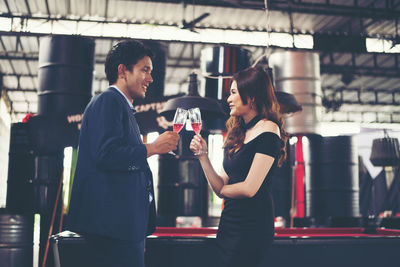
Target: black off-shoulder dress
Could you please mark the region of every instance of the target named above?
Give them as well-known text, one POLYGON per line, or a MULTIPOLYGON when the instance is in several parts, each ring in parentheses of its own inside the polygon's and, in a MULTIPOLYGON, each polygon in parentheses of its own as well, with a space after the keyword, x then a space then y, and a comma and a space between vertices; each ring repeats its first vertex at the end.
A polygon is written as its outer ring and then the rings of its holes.
POLYGON ((254 197, 243 199, 235 199, 225 198, 224 208, 221 215, 219 227, 217 235, 217 244, 219 252, 218 266, 235 267, 258 267, 272 242, 274 234, 274 219, 273 202, 270 190, 270 179, 276 167, 281 143, 279 136, 271 132, 264 132, 252 140, 245 144, 235 153, 228 158, 226 151, 223 163, 224 169, 228 175, 229 179, 228 184, 232 184, 244 181, 248 174, 256 152, 268 155, 275 159, 271 168, 264 180, 260 188, 254 197))

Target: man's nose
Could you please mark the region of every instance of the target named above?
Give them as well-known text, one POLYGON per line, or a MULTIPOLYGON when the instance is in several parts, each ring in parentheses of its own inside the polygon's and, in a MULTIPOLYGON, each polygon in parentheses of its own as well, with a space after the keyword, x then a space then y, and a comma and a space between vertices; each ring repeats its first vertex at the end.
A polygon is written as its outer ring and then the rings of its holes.
POLYGON ((150 83, 154 82, 153 81, 152 75, 150 74, 149 73, 147 81, 150 83))

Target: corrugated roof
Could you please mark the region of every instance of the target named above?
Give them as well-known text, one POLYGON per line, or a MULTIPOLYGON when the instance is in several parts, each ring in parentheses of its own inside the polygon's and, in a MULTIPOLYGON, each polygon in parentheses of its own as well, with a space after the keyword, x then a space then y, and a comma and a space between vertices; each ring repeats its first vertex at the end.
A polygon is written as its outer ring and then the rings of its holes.
MULTIPOLYGON (((64 27, 83 27, 84 23, 78 20, 98 21, 100 26, 103 20, 156 25, 173 25, 181 27, 183 19, 187 22, 205 13, 211 14, 196 24, 197 28, 237 29, 249 31, 264 31, 267 27, 266 12, 254 1, 247 1, 248 5, 260 7, 259 9, 237 8, 233 4, 237 1, 195 1, 194 10, 191 4, 184 5, 175 1, 165 1, 91 0, 9 0, 0 2, 0 17, 18 16, 15 21, 20 20, 23 26, 26 21, 19 16, 27 17, 34 16, 38 17, 65 18, 71 22, 63 22, 64 27), (228 3, 234 3, 228 7, 228 3)), ((390 113, 390 111, 400 112, 395 105, 390 104, 393 98, 397 104, 400 100, 399 90, 400 78, 395 77, 399 70, 398 55, 380 53, 320 52, 321 63, 325 68, 321 75, 321 83, 325 92, 329 94, 338 90, 343 91, 343 100, 353 100, 357 94, 354 90, 345 90, 357 88, 362 92, 362 104, 344 104, 338 112, 326 114, 324 120, 354 117, 358 118, 362 115, 347 115, 353 111, 378 112, 390 113), (384 105, 367 104, 376 100, 375 94, 369 92, 370 89, 392 91, 394 95, 391 100, 389 94, 379 95, 379 102, 388 102, 384 105), (354 68, 353 80, 347 85, 342 82, 343 71, 339 68, 354 68)), ((363 16, 351 17, 344 11, 343 6, 353 10, 355 1, 339 0, 329 0, 330 5, 324 0, 304 0, 300 2, 326 10, 337 7, 334 14, 327 14, 316 9, 312 12, 301 12, 282 10, 269 11, 271 30, 276 32, 313 33, 342 33, 354 35, 393 37, 397 34, 395 20, 363 16)), ((35 112, 37 108, 38 72, 39 34, 25 35, 17 31, 0 36, 0 72, 4 74, 3 84, 12 103, 13 112, 35 112), (14 90, 26 90, 22 94, 14 90)), ((188 74, 195 68, 199 68, 201 50, 212 45, 208 44, 194 43, 192 57, 192 44, 174 41, 164 43, 168 46, 165 90, 168 95, 187 91, 188 74)), ((93 84, 93 92, 103 91, 108 85, 105 79, 103 62, 108 51, 119 38, 95 38, 96 44, 95 48, 96 62, 94 69, 95 77, 93 84)), ((386 8, 387 1, 357 0, 358 7, 382 10, 386 8)), ((252 53, 253 61, 265 52, 265 47, 246 46, 252 53)), ((400 0, 392 1, 394 7, 387 12, 400 11, 400 0)), ((388 115, 380 115, 387 119, 388 115)), ((243 5, 244 1, 238 1, 243 5)))

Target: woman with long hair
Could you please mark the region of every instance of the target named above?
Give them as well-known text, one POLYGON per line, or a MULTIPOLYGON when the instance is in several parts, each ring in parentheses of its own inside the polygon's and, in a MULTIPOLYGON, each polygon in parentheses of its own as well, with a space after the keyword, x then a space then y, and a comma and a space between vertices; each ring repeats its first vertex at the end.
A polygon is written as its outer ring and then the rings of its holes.
POLYGON ((201 136, 195 135, 190 144, 190 148, 197 156, 209 183, 216 195, 224 199, 224 208, 221 215, 217 236, 217 243, 219 251, 219 262, 217 266, 231 267, 235 266, 258 267, 272 242, 274 234, 274 214, 272 197, 270 191, 271 177, 276 167, 281 165, 286 157, 286 147, 287 135, 283 127, 283 120, 270 78, 264 69, 251 67, 236 73, 233 77, 229 96, 227 100, 230 107, 230 117, 226 123, 227 134, 224 146, 224 159, 221 174, 215 172, 207 155, 207 144, 201 136))

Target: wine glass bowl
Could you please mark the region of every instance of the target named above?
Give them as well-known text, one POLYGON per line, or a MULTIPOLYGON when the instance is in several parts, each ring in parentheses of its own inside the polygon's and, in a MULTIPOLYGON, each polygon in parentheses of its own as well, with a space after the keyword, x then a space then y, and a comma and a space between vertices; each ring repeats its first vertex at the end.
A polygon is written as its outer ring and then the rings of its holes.
POLYGON ((189 113, 189 117, 193 131, 198 135, 200 133, 202 126, 201 113, 199 108, 193 108, 188 111, 189 113))
POLYGON ((187 116, 187 110, 181 108, 177 108, 173 121, 173 131, 179 133, 182 129, 185 123, 187 116))
MULTIPOLYGON (((189 109, 188 114, 189 112, 189 117, 191 124, 192 128, 196 135, 199 135, 202 127, 201 113, 200 109, 196 107, 196 108, 189 109)), ((203 154, 203 152, 200 148, 199 151, 194 155, 198 155, 203 154)))
MULTIPOLYGON (((182 130, 187 118, 187 115, 188 111, 182 108, 177 108, 174 116, 173 123, 173 131, 177 133, 178 133, 182 130)), ((178 155, 172 151, 171 151, 167 153, 176 156, 178 155)))

